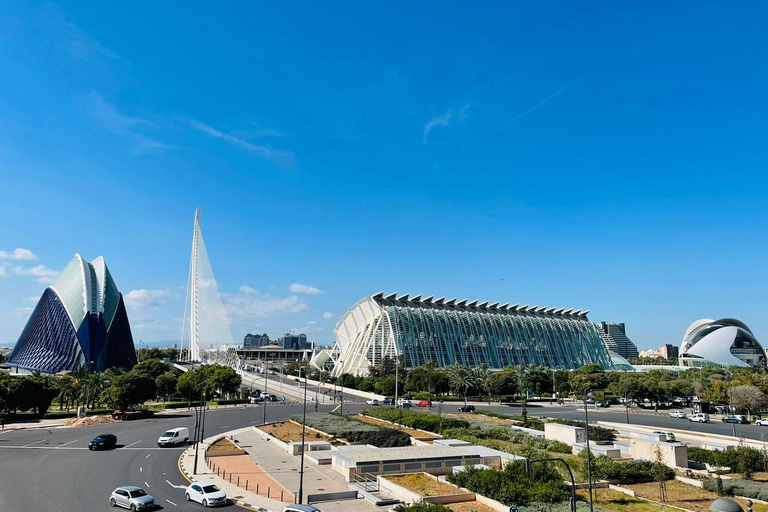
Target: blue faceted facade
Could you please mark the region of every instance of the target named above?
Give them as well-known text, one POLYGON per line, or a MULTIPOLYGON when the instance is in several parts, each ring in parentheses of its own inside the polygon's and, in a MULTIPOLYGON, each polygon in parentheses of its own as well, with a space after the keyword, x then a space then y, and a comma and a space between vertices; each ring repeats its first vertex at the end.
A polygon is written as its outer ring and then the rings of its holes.
POLYGON ((32 371, 37 370, 48 373, 71 371, 87 363, 89 370, 102 371, 112 367, 131 368, 137 363, 135 349, 123 297, 117 289, 109 271, 101 257, 89 263, 77 254, 54 283, 45 290, 28 321, 8 361, 9 366, 32 371))

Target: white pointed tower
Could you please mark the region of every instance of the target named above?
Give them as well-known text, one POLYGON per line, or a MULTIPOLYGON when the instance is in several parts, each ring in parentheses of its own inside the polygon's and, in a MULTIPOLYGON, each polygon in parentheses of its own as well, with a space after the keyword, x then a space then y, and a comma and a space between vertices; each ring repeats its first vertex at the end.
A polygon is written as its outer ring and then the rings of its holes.
POLYGON ((200 228, 200 209, 198 208, 195 215, 192 250, 188 280, 187 294, 181 346, 183 350, 187 317, 187 306, 189 306, 189 338, 188 343, 189 353, 187 359, 191 361, 202 361, 201 348, 210 347, 219 348, 223 345, 233 345, 233 340, 229 326, 200 228))

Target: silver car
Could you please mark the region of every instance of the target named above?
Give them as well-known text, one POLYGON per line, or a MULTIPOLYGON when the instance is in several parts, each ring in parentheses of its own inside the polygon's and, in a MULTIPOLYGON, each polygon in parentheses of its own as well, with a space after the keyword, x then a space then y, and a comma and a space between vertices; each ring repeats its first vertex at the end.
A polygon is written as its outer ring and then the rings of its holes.
POLYGON ((152 509, 156 507, 155 499, 141 488, 134 486, 123 486, 115 489, 112 493, 109 500, 110 505, 114 507, 118 506, 129 509, 132 511, 140 511, 152 509))

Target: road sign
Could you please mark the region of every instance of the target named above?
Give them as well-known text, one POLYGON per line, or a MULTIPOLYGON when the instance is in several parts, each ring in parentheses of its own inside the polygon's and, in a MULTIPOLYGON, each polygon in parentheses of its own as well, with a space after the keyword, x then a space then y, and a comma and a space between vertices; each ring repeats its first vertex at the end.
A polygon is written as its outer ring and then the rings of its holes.
POLYGON ((604 401, 605 399, 605 394, 604 390, 592 390, 591 392, 592 398, 596 401, 604 401))
POLYGON ((430 386, 429 391, 429 392, 434 394, 435 392, 435 388, 434 386, 430 386))
POLYGON ((519 512, 517 507, 515 506, 510 506, 509 511, 510 512, 519 512))

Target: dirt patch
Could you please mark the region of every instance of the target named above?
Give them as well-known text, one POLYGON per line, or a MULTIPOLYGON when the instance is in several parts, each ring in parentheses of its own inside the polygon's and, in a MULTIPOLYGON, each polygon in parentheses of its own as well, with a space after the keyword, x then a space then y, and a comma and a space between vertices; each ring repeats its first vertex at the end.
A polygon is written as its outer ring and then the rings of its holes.
POLYGON ((516 424, 516 422, 511 420, 477 414, 465 413, 451 413, 447 415, 450 416, 466 420, 472 422, 476 422, 498 426, 510 426, 516 424))
MULTIPOLYGON (((258 428, 268 434, 286 443, 293 442, 300 442, 302 437, 302 426, 292 422, 286 421, 262 426, 258 428)), ((310 429, 306 429, 305 439, 307 442, 314 441, 327 441, 331 442, 333 438, 325 434, 318 433, 310 429)))
POLYGON ((454 495, 464 493, 460 489, 453 485, 436 480, 422 473, 408 475, 387 477, 392 482, 403 487, 426 497, 434 496, 454 495))
POLYGON ((97 415, 95 416, 88 416, 84 418, 69 418, 64 421, 65 425, 72 427, 81 427, 115 423, 116 421, 109 415, 97 415))
MULTIPOLYGON (((676 481, 668 481, 666 485, 667 493, 667 503, 679 507, 698 512, 708 512, 712 502, 718 498, 717 494, 698 487, 686 484, 676 481)), ((656 501, 660 501, 659 494, 659 484, 655 482, 648 482, 650 483, 627 485, 623 486, 635 491, 637 496, 656 501)), ((752 509, 756 512, 768 512, 768 504, 755 503, 752 509)), ((747 510, 743 500, 736 498, 744 510, 747 510)))
POLYGON ((476 501, 469 501, 463 502, 445 505, 454 512, 496 512, 494 509, 476 501))
POLYGON ((240 450, 236 445, 226 438, 222 438, 210 445, 207 450, 209 452, 237 451, 240 450))
POLYGON ((416 438, 436 438, 441 437, 436 434, 432 434, 409 428, 398 425, 376 418, 359 415, 354 415, 349 417, 369 424, 398 430, 402 431, 416 438))

